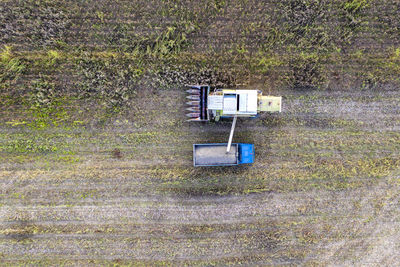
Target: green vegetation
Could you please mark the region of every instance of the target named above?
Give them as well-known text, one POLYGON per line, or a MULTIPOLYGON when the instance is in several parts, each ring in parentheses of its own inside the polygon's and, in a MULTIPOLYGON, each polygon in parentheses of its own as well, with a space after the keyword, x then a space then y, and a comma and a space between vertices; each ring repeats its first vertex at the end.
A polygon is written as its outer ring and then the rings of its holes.
POLYGON ((0 88, 2 92, 7 92, 8 94, 12 94, 12 86, 14 86, 16 82, 19 77, 24 71, 26 67, 23 63, 18 57, 14 57, 14 55, 12 51, 12 47, 5 45, 3 49, 0 54, 0 88))
POLYGON ((135 5, 117 1, 112 12, 107 12, 107 5, 98 5, 91 2, 66 4, 62 1, 18 2, 7 1, 0 18, 7 27, 3 30, 0 75, 2 95, 25 96, 30 84, 42 75, 59 87, 64 97, 92 98, 95 103, 99 101, 106 107, 105 112, 112 111, 118 113, 127 108, 139 84, 151 88, 170 88, 192 83, 208 83, 218 86, 233 86, 241 84, 261 83, 274 90, 282 87, 295 89, 316 88, 322 89, 335 87, 374 88, 398 84, 398 65, 397 48, 389 45, 398 41, 398 26, 389 11, 394 9, 395 2, 377 3, 365 0, 324 1, 310 0, 305 1, 291 0, 276 2, 236 1, 231 2, 205 0, 197 4, 180 1, 150 1, 145 4, 140 1, 135 5), (360 51, 365 51, 362 57, 353 57, 360 51), (383 21, 376 21, 375 17, 385 17, 383 21), (69 84, 62 82, 71 77, 69 84), (226 21, 220 26, 221 19, 226 21))

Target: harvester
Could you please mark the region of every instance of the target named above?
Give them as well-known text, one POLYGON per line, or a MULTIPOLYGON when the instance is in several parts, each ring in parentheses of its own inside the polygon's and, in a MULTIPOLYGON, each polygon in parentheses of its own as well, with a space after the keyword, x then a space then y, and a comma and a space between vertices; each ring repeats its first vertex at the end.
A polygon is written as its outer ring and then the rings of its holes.
POLYGON ((207 144, 193 144, 193 156, 194 166, 229 166, 243 164, 250 164, 254 162, 254 144, 232 143, 233 135, 236 123, 238 117, 247 117, 251 118, 258 117, 260 112, 281 112, 281 97, 271 96, 263 96, 260 90, 219 89, 211 90, 210 86, 204 85, 191 85, 187 91, 188 95, 187 109, 189 113, 185 114, 189 117, 188 121, 195 122, 219 121, 221 119, 231 118, 233 119, 230 133, 228 143, 207 144))

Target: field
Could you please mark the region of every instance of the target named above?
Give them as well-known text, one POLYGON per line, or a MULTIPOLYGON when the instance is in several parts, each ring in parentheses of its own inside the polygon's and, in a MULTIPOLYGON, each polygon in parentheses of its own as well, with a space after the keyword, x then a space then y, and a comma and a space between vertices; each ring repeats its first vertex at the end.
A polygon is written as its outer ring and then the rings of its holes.
POLYGON ((0 265, 114 265, 118 266, 266 265, 356 266, 398 265, 400 244, 400 46, 399 1, 312 1, 240 1, 12 1, 0 0, 0 108, 0 265), (205 168, 192 168, 192 143, 227 142, 231 122, 200 124, 185 122, 185 84, 203 83, 222 87, 257 88, 268 94, 284 96, 281 114, 264 114, 255 120, 238 119, 234 142, 246 142, 255 144, 256 160, 252 166, 205 168))

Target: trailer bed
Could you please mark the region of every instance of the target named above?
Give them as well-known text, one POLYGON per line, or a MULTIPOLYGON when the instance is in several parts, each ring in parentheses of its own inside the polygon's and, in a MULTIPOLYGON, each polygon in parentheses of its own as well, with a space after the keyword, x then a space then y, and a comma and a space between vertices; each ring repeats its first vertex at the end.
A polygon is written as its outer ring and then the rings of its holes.
POLYGON ((193 152, 194 154, 194 166, 213 166, 234 165, 238 165, 238 144, 232 144, 231 148, 229 153, 226 153, 227 144, 195 144, 193 152))

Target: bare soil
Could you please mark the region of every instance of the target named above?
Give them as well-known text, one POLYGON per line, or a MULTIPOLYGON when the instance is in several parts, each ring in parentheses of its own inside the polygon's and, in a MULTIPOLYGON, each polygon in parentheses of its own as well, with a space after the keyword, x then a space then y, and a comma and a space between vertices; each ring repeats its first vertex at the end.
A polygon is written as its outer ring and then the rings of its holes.
POLYGON ((136 102, 143 114, 149 114, 145 119, 138 113, 101 128, 86 126, 60 127, 38 130, 4 124, 1 129, 1 142, 6 147, 14 141, 33 137, 33 146, 45 143, 57 147, 57 151, 40 153, 7 151, 1 152, 0 179, 0 260, 3 265, 59 265, 137 264, 142 265, 324 265, 393 266, 399 262, 400 211, 399 206, 400 157, 399 112, 400 93, 396 91, 341 92, 315 91, 297 92, 289 91, 275 92, 284 96, 282 113, 277 115, 265 115, 255 120, 240 120, 233 141, 255 143, 256 161, 252 166, 216 168, 192 168, 192 144, 206 142, 226 142, 231 123, 211 124, 184 123, 184 90, 175 89, 144 96, 136 102))

